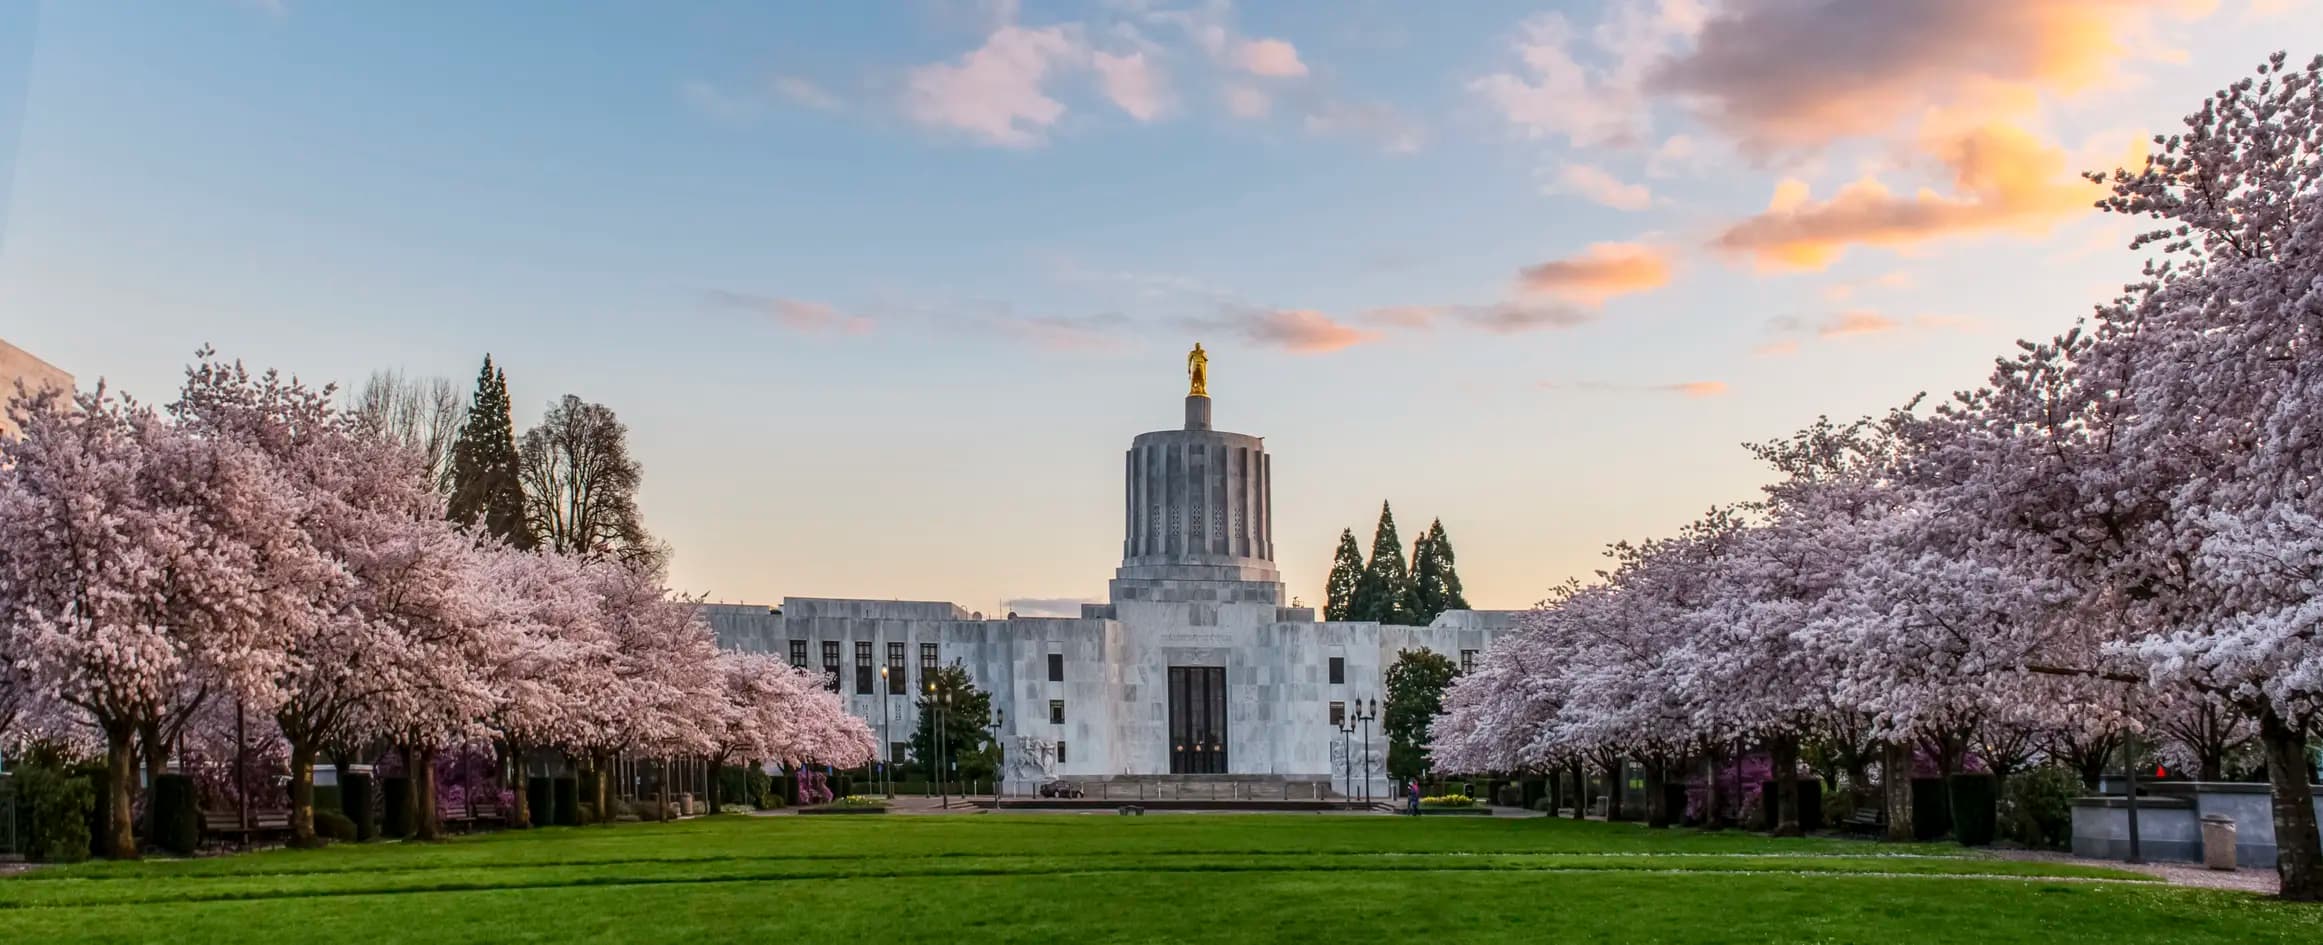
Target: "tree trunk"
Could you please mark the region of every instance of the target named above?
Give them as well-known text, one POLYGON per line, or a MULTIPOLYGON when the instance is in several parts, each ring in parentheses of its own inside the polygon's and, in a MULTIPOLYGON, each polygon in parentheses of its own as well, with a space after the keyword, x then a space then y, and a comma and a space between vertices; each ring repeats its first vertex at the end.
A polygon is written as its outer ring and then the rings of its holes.
POLYGON ((1799 785, 1797 775, 1799 740, 1796 735, 1786 733, 1770 739, 1768 745, 1777 790, 1776 821, 1771 827, 1772 835, 1780 837, 1791 837, 1803 835, 1799 806, 1799 785))
POLYGON ((512 741, 507 746, 500 772, 502 785, 511 787, 512 799, 509 826, 516 828, 527 828, 532 826, 529 804, 529 792, 525 783, 526 750, 522 744, 512 741))
POLYGON ((424 815, 421 803, 421 793, 417 763, 417 748, 410 744, 404 743, 396 746, 404 768, 403 789, 406 807, 411 813, 411 819, 415 837, 418 830, 419 819, 424 815))
POLYGON ((2267 764, 2271 789, 2281 899, 2323 902, 2323 838, 2319 838, 2313 798, 2309 783, 2305 733, 2278 714, 2270 704, 2259 713, 2260 741, 2267 764))
POLYGON ((708 802, 706 810, 709 814, 721 813, 723 804, 721 779, 714 774, 723 767, 726 756, 718 756, 707 761, 707 768, 713 774, 707 779, 706 792, 708 802))
POLYGON ((1611 822, 1624 820, 1622 804, 1624 791, 1623 759, 1617 755, 1605 764, 1607 784, 1607 806, 1606 821, 1611 822))
POLYGON ((432 746, 420 749, 412 776, 417 793, 414 822, 417 839, 424 841, 434 841, 442 838, 442 828, 434 763, 438 750, 432 746))
POLYGON ((313 782, 312 775, 319 749, 310 741, 305 739, 295 739, 291 741, 290 762, 290 824, 292 835, 291 844, 296 847, 315 847, 320 845, 314 826, 313 782))
POLYGON ((1574 781, 1572 816, 1573 820, 1580 821, 1586 818, 1589 796, 1586 767, 1579 759, 1568 762, 1568 772, 1574 781))
POLYGON ((1913 758, 1913 752, 1908 742, 1891 741, 1884 744, 1881 763, 1883 792, 1887 815, 1886 837, 1890 841, 1909 842, 1914 840, 1911 787, 1913 758))
POLYGON ((132 802, 136 763, 134 744, 135 724, 125 721, 114 721, 103 724, 107 745, 106 790, 107 794, 105 829, 102 834, 91 838, 93 853, 116 859, 134 859, 139 856, 135 841, 132 802))
POLYGON ((2219 781, 2224 780, 2224 753, 2205 750, 2201 755, 2199 763, 2198 779, 2202 781, 2219 781))
POLYGON ((1714 746, 1704 754, 1706 788, 1705 803, 1702 819, 1702 828, 1706 830, 1719 830, 1725 827, 1723 778, 1719 770, 1722 752, 1714 746))

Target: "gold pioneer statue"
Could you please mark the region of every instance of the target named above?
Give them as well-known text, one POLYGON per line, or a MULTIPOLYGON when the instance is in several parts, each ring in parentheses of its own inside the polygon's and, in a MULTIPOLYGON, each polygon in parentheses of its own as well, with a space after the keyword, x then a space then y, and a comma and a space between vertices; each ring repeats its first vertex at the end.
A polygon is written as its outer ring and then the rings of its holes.
POLYGON ((1190 378, 1190 387, 1189 396, 1206 397, 1207 363, 1207 356, 1198 341, 1187 357, 1187 368, 1190 378))

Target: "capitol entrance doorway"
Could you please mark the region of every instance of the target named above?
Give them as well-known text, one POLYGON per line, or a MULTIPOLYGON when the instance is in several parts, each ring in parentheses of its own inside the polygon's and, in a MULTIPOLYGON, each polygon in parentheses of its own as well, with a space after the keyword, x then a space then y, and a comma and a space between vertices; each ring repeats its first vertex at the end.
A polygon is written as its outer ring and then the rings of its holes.
POLYGON ((1225 675, 1223 667, 1173 667, 1168 670, 1170 754, 1170 773, 1175 774, 1224 774, 1228 771, 1225 675))

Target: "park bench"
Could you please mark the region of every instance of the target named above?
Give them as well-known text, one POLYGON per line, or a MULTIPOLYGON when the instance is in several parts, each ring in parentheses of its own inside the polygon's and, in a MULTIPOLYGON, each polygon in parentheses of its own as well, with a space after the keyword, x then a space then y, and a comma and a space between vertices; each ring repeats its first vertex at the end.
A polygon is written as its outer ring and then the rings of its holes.
POLYGON ((474 804, 473 820, 479 823, 503 824, 507 819, 507 814, 501 807, 497 798, 486 796, 477 798, 474 804))
POLYGON ((448 827, 454 825, 471 824, 475 819, 463 802, 446 799, 439 799, 437 809, 439 824, 448 827))
POLYGON ((1837 826, 1843 833, 1877 834, 1885 832, 1886 820, 1884 807, 1877 805, 1869 805, 1858 808, 1838 822, 1837 826))
POLYGON ((255 840, 270 836, 286 836, 290 834, 290 816, 287 810, 251 811, 250 826, 246 831, 242 825, 240 813, 232 811, 204 811, 202 829, 205 834, 223 839, 230 838, 245 838, 255 840))

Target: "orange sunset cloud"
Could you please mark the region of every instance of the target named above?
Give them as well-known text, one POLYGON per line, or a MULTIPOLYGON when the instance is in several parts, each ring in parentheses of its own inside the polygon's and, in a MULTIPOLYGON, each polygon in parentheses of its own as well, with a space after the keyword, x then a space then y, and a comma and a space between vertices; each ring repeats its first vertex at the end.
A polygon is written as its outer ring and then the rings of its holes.
POLYGON ((1576 302, 1595 305, 1616 296, 1646 291, 1665 285, 1670 281, 1672 270, 1669 260, 1661 250, 1642 243, 1594 243, 1580 256, 1541 263, 1521 270, 1519 281, 1524 292, 1553 296, 1576 302))

